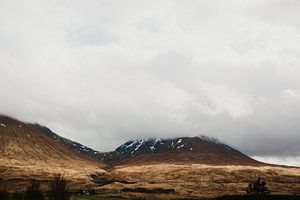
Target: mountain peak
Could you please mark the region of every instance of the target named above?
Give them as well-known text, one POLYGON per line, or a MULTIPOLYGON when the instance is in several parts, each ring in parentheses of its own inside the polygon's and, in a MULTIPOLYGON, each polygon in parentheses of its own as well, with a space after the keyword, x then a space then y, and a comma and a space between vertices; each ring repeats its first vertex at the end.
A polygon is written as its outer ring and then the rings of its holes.
POLYGON ((140 139, 130 140, 126 142, 116 149, 116 151, 123 155, 127 154, 134 155, 132 156, 137 155, 141 153, 156 153, 170 149, 180 150, 181 149, 187 149, 191 151, 193 151, 194 147, 193 143, 197 143, 197 140, 202 140, 200 141, 206 142, 217 145, 225 145, 218 141, 217 139, 206 136, 200 136, 198 137, 183 137, 171 139, 154 138, 150 138, 140 139))
POLYGON ((158 162, 179 163, 186 163, 219 164, 258 164, 260 163, 258 162, 216 139, 205 136, 201 136, 197 137, 184 137, 169 139, 154 138, 130 140, 118 147, 115 151, 104 154, 102 154, 101 160, 109 164, 123 164, 152 162, 154 163, 158 162))

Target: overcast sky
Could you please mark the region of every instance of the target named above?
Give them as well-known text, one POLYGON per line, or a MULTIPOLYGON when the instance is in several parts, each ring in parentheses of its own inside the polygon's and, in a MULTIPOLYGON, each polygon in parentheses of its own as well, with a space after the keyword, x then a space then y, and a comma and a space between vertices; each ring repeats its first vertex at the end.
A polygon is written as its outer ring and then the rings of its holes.
POLYGON ((128 139, 151 137, 169 137, 207 135, 218 139, 260 160, 288 164, 300 165, 300 0, 240 0, 214 1, 188 0, 190 1, 164 0, 63 0, 0 0, 0 112, 28 122, 37 122, 47 126, 63 136, 77 141, 101 151, 112 150, 128 139))

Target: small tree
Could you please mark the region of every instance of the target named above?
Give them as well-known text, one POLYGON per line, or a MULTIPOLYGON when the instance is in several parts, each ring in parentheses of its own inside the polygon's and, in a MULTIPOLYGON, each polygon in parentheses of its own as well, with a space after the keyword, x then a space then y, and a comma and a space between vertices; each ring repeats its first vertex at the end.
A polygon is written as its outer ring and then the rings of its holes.
POLYGON ((64 176, 60 175, 61 174, 55 176, 54 181, 53 179, 50 183, 50 190, 48 196, 49 196, 49 200, 69 200, 71 195, 70 194, 69 189, 67 185, 67 181, 62 177, 64 176))
POLYGON ((42 193, 40 189, 40 183, 37 181, 33 179, 31 180, 30 181, 30 185, 28 186, 24 196, 24 200, 44 200, 43 194, 42 193))
POLYGON ((256 181, 252 181, 249 185, 247 189, 247 194, 250 195, 265 195, 270 194, 270 192, 266 185, 266 183, 265 179, 261 179, 260 176, 256 181))

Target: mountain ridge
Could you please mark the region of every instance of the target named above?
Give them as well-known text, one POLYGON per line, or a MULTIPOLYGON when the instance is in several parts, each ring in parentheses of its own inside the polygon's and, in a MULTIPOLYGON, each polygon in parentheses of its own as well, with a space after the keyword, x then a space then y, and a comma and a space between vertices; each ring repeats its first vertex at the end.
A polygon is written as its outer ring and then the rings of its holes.
POLYGON ((118 165, 150 163, 181 163, 216 164, 216 165, 223 164, 260 165, 264 164, 251 158, 242 153, 241 152, 214 138, 210 138, 206 136, 202 136, 198 137, 183 137, 171 139, 161 139, 157 138, 153 139, 145 139, 129 140, 118 147, 113 151, 98 155, 99 159, 105 163, 112 165, 118 165))
POLYGON ((291 190, 298 182, 300 175, 300 168, 287 167, 265 164, 254 160, 235 149, 217 140, 206 137, 184 137, 172 139, 140 139, 127 141, 111 152, 103 153, 98 152, 78 143, 60 136, 44 126, 26 123, 7 117, 0 116, 0 176, 8 191, 21 191, 26 189, 30 179, 38 179, 46 188, 48 182, 57 174, 62 174, 68 181, 70 188, 77 190, 81 188, 92 188, 104 195, 117 195, 127 198, 148 199, 186 199, 191 198, 195 199, 221 196, 236 193, 243 190, 254 177, 265 177, 271 185, 270 189, 283 194, 291 194, 291 190), (156 191, 170 191, 171 188, 174 194, 156 193, 156 191))
POLYGON ((73 183, 86 183, 91 184, 90 175, 91 173, 95 173, 104 169, 105 165, 94 158, 84 155, 69 148, 62 143, 47 135, 41 131, 28 124, 7 116, 0 115, 0 175, 4 180, 9 189, 19 190, 26 188, 26 181, 35 177, 42 180, 48 180, 54 177, 55 174, 61 174, 73 183), (15 180, 18 180, 18 184, 15 186, 15 180))
POLYGON ((59 142, 63 143, 65 145, 69 148, 81 154, 93 157, 95 157, 99 152, 80 143, 66 138, 61 136, 54 132, 49 128, 45 126, 41 125, 37 123, 29 123, 29 125, 41 131, 45 134, 51 137, 59 142))
MULTIPOLYGON (((83 156, 86 156, 96 160, 100 163, 111 166, 131 164, 156 163, 188 163, 209 164, 213 164, 217 165, 224 164, 228 165, 232 164, 237 165, 264 165, 264 163, 255 160, 235 149, 226 144, 221 142, 218 139, 205 136, 170 138, 150 138, 130 140, 117 147, 114 151, 106 152, 100 152, 79 143, 60 136, 47 127, 36 123, 25 123, 18 121, 18 123, 21 123, 36 130, 59 143, 70 150, 83 156)), ((5 120, 17 120, 0 114, 0 126, 5 129, 5 120)))

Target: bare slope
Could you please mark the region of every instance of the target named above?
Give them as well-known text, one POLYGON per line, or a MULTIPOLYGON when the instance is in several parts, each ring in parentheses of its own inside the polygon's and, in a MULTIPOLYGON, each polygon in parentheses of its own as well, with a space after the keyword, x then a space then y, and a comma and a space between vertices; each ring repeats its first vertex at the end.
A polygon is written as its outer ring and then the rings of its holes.
POLYGON ((68 139, 60 136, 45 126, 35 123, 36 124, 27 124, 29 125, 36 129, 37 129, 51 138, 62 144, 68 148, 76 152, 86 156, 92 157, 96 157, 99 152, 86 146, 74 141, 68 139))
POLYGON ((35 177, 39 179, 46 179, 53 176, 58 173, 64 174, 65 177, 75 182, 78 180, 83 183, 89 182, 89 174, 97 171, 101 171, 101 164, 91 157, 85 156, 75 151, 54 138, 47 135, 32 126, 12 118, 5 116, 0 116, 0 176, 9 182, 13 182, 16 180, 21 180, 35 177))

